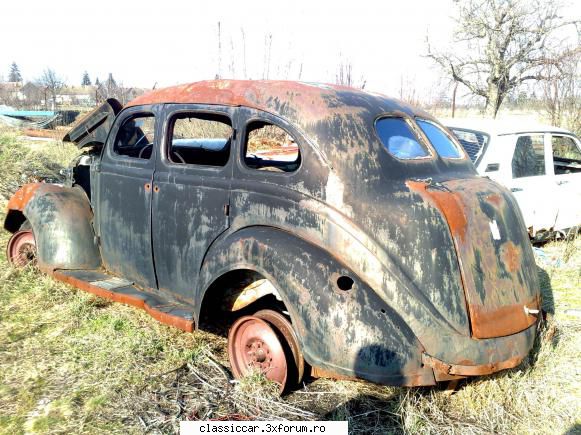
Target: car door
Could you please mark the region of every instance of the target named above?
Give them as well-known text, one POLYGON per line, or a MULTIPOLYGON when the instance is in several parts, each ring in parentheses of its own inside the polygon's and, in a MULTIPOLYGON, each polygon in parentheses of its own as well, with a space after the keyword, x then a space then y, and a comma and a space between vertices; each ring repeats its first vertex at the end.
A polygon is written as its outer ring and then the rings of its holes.
POLYGON ((158 156, 154 178, 152 209, 153 225, 153 247, 159 290, 171 293, 179 299, 189 302, 194 301, 199 269, 208 247, 229 226, 229 195, 232 167, 231 150, 236 139, 233 118, 236 109, 226 107, 191 105, 166 105, 164 110, 165 126, 161 150, 158 156))
POLYGON ((513 136, 511 159, 510 163, 512 174, 509 184, 511 190, 516 198, 525 220, 526 226, 531 230, 533 236, 538 231, 546 231, 554 227, 557 214, 557 205, 555 197, 555 186, 549 171, 549 135, 544 133, 528 133, 513 136))
POLYGON ((157 132, 158 108, 150 106, 143 106, 125 110, 118 117, 112 129, 102 154, 98 175, 98 209, 97 218, 101 250, 104 266, 114 274, 130 280, 145 288, 156 288, 156 283, 151 246, 151 187, 158 141, 157 132))
POLYGON ((555 230, 562 231, 581 225, 581 149, 578 138, 568 135, 553 133, 550 139, 551 144, 550 163, 551 170, 554 175, 555 191, 555 196, 557 200, 558 210, 555 227, 555 230))

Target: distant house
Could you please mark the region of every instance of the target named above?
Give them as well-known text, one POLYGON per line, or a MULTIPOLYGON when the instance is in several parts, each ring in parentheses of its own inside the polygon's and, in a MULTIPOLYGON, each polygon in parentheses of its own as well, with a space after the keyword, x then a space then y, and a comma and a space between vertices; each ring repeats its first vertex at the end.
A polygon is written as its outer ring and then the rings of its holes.
POLYGON ((43 89, 39 86, 31 82, 28 82, 20 88, 19 93, 20 99, 28 105, 43 105, 45 98, 45 93, 43 89))
POLYGON ((73 86, 71 87, 66 87, 59 91, 56 98, 57 104, 61 105, 82 106, 93 106, 95 103, 95 96, 96 86, 73 86))
POLYGON ((4 104, 9 106, 18 104, 21 98, 19 94, 21 86, 21 82, 4 82, 0 84, 0 104, 4 104))

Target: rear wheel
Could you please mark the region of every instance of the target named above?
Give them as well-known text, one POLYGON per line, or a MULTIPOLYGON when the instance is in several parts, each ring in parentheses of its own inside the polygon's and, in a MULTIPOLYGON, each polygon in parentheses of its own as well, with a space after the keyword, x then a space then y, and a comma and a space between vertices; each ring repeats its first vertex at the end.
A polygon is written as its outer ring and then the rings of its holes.
POLYGON ((7 250, 7 257, 11 264, 16 267, 23 267, 36 264, 37 252, 34 235, 31 229, 22 229, 13 234, 8 243, 7 250))
POLYGON ((268 310, 261 310, 254 315, 241 317, 231 327, 228 338, 228 354, 234 376, 238 378, 245 376, 255 371, 263 373, 266 378, 279 384, 281 393, 287 388, 295 385, 302 377, 304 370, 304 361, 300 352, 294 331, 286 317, 276 311, 268 310))

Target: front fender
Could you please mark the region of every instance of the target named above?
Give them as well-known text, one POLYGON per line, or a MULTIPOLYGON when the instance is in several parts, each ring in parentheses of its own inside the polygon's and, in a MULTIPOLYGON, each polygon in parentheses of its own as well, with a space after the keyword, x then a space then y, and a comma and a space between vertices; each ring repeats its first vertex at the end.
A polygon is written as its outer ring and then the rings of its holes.
POLYGON ((49 271, 57 269, 93 269, 101 267, 101 257, 92 226, 93 215, 89 200, 83 190, 77 187, 65 187, 53 184, 38 183, 24 186, 13 196, 9 203, 8 219, 12 212, 21 212, 31 224, 36 239, 38 264, 41 269, 49 271))
POLYGON ((245 228, 227 236, 212 247, 203 264, 200 276, 200 292, 196 297, 198 310, 207 290, 215 280, 228 271, 238 269, 250 269, 260 273, 273 283, 288 310, 306 361, 317 367, 340 375, 357 377, 374 382, 407 385, 434 383, 432 371, 422 366, 421 355, 423 348, 404 321, 350 270, 329 253, 303 239, 275 228, 255 226, 245 228), (351 290, 340 290, 336 280, 343 275, 354 279, 351 290))

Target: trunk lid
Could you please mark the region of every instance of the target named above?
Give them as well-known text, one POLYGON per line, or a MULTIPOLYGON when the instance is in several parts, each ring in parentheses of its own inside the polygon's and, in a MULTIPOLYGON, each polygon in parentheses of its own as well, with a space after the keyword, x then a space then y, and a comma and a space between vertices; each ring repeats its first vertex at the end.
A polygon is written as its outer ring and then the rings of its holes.
POLYGON ((455 246, 469 315, 472 337, 482 339, 510 335, 526 329, 537 320, 537 316, 528 311, 540 309, 540 297, 536 265, 524 223, 515 199, 508 191, 487 178, 468 178, 441 182, 423 181, 408 181, 407 185, 440 211, 447 221, 455 246))

